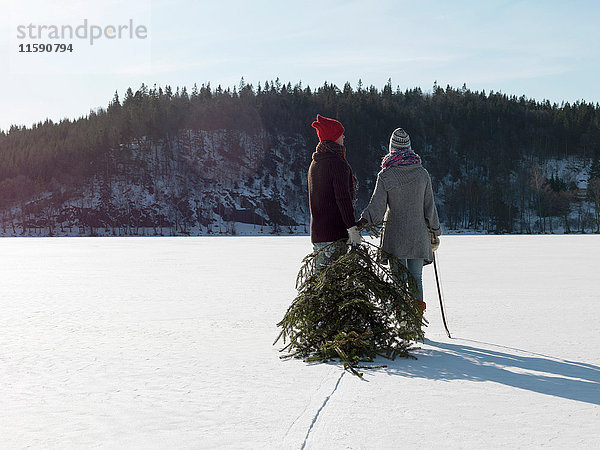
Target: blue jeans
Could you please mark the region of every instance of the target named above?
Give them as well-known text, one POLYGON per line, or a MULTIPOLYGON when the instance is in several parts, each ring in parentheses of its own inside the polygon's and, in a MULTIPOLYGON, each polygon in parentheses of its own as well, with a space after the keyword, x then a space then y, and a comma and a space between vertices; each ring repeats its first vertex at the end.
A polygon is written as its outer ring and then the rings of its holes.
POLYGON ((337 241, 333 241, 331 242, 327 242, 313 243, 313 251, 324 249, 317 257, 316 263, 316 267, 317 271, 321 269, 330 262, 337 259, 341 256, 346 253, 347 249, 346 243, 337 241))
MULTIPOLYGON (((424 260, 422 259, 400 259, 400 261, 408 270, 413 276, 416 280, 420 296, 419 300, 423 301, 422 271, 424 260)), ((392 273, 397 274, 399 270, 394 262, 391 262, 391 267, 392 273)))

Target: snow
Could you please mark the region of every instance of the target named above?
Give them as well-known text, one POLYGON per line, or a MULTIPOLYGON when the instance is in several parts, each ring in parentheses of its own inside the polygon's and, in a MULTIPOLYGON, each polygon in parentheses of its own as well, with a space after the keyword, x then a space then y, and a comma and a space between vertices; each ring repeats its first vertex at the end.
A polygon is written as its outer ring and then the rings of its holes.
POLYGON ((10 238, 0 239, 0 410, 0 447, 5 448, 168 448, 539 448, 598 448, 600 444, 600 311, 597 255, 600 249, 600 235, 532 236, 453 236, 443 236, 438 255, 452 340, 443 332, 432 267, 425 267, 424 281, 429 327, 417 360, 376 361, 388 368, 366 370, 362 381, 336 363, 309 365, 299 360, 281 361, 275 341, 278 323, 295 294, 294 283, 300 260, 311 248, 308 237, 10 238))
POLYGON ((574 182, 577 186, 578 189, 586 189, 589 177, 589 173, 592 162, 591 158, 584 158, 574 155, 562 158, 549 158, 541 162, 542 171, 547 178, 553 177, 569 182, 574 182))

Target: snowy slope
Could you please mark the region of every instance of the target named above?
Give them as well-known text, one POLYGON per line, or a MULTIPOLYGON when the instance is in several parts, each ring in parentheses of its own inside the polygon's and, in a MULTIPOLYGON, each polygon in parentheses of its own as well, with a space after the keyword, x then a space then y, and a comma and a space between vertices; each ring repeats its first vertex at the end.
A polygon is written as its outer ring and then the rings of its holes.
POLYGON ((363 381, 342 370, 338 364, 308 365, 299 360, 280 361, 273 343, 278 331, 275 325, 295 295, 294 282, 300 259, 311 250, 308 237, 82 238, 17 238, 0 240, 0 409, 0 448, 71 448, 94 447, 125 448, 489 448, 598 448, 600 444, 600 309, 596 256, 600 248, 600 236, 445 236, 438 254, 452 339, 446 337, 441 326, 431 266, 426 267, 424 280, 430 325, 417 360, 380 361, 389 367, 365 372, 363 381))

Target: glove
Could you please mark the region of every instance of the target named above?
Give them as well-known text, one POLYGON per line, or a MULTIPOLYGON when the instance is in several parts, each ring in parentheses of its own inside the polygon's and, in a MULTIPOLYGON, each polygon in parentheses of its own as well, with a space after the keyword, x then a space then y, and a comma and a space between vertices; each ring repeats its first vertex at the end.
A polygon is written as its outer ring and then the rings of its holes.
POLYGON ((437 236, 432 232, 430 231, 429 233, 432 250, 434 253, 439 248, 440 242, 439 236, 437 236))
POLYGON ((349 244, 357 245, 361 243, 362 241, 362 237, 356 226, 353 226, 347 230, 348 232, 349 238, 347 242, 349 244))

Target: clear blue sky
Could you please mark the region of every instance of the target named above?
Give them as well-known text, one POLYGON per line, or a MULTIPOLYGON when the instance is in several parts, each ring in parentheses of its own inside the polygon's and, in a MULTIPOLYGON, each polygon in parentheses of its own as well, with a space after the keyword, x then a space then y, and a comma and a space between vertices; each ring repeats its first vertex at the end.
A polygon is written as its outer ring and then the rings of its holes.
MULTIPOLYGON (((138 88, 141 84, 183 86, 211 82, 212 87, 237 85, 241 77, 253 84, 274 79, 316 87, 327 81, 342 86, 348 80, 354 88, 360 78, 364 85, 382 88, 391 77, 393 87, 410 88, 417 86, 428 92, 436 80, 441 87, 466 85, 473 90, 491 90, 553 102, 584 100, 590 102, 600 102, 600 88, 597 81, 600 75, 600 2, 592 0, 484 1, 460 1, 425 0, 419 1, 274 1, 103 0, 2 1, 0 23, 5 38, 0 43, 0 78, 3 88, 0 128, 6 130, 11 124, 30 125, 47 117, 56 120, 86 115, 91 108, 106 107, 116 89, 122 97, 127 87, 138 88), (17 44, 43 42, 30 39, 16 40, 17 24, 80 25, 84 20, 103 26, 129 23, 129 19, 148 28, 147 39, 98 40, 92 47, 86 40, 73 40, 75 51, 69 55, 17 54, 17 44)), ((45 42, 68 42, 59 38, 45 42)))

